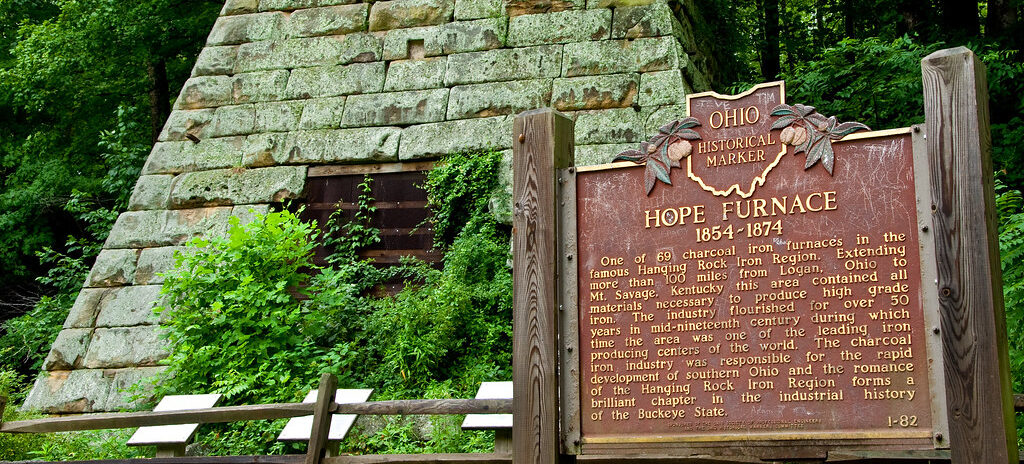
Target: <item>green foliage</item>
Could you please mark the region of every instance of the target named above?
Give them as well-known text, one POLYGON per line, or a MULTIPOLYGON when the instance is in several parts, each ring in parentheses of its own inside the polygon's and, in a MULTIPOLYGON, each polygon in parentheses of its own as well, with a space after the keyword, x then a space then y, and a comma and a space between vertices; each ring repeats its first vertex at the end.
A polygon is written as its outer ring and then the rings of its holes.
POLYGON ((209 426, 199 434, 195 441, 199 448, 203 450, 203 454, 214 456, 221 455, 266 455, 303 452, 294 445, 289 445, 275 440, 288 420, 274 420, 276 421, 238 422, 209 426))
POLYGON ((5 282, 26 281, 46 271, 35 263, 35 254, 44 247, 59 249, 66 234, 78 235, 83 225, 62 209, 74 190, 86 193, 113 210, 126 202, 143 157, 148 150, 153 125, 161 125, 166 115, 152 110, 149 92, 155 88, 167 104, 188 76, 191 65, 222 3, 199 0, 145 0, 126 2, 115 0, 0 0, 0 180, 0 276, 5 282), (154 78, 166 68, 167 88, 154 87, 154 78), (129 158, 110 156, 116 153, 133 153, 129 158), (108 173, 112 182, 99 181, 108 173))
MULTIPOLYGON (((375 431, 356 427, 342 444, 342 449, 346 452, 358 454, 427 453, 456 453, 489 452, 493 451, 494 433, 481 431, 462 432, 460 425, 465 416, 437 415, 433 416, 414 418, 399 416, 382 416, 375 431), (424 436, 422 432, 429 425, 430 437, 424 436)), ((452 388, 451 381, 431 383, 422 393, 421 398, 448 398, 457 397, 466 393, 452 388)))
POLYGON ((413 397, 424 393, 432 383, 452 380, 457 392, 470 393, 480 381, 507 378, 511 373, 511 285, 509 233, 497 224, 487 208, 488 201, 497 184, 497 174, 501 160, 501 152, 487 152, 450 155, 428 174, 426 184, 435 232, 435 241, 447 246, 441 270, 419 266, 413 274, 424 280, 422 286, 411 282, 395 297, 375 300, 367 324, 368 346, 375 347, 376 359, 383 359, 369 374, 375 385, 398 394, 413 397))
POLYGON ((53 461, 64 461, 106 459, 125 459, 146 457, 153 454, 152 450, 130 447, 125 444, 134 430, 128 429, 104 430, 59 433, 37 436, 40 447, 31 449, 28 455, 32 460, 53 461))
MULTIPOLYGON (((31 459, 30 451, 41 449, 44 445, 45 440, 42 435, 30 434, 0 434, 0 460, 10 461, 31 459)), ((18 412, 16 407, 11 407, 24 399, 24 390, 27 386, 24 381, 24 377, 14 370, 0 368, 0 395, 8 396, 9 403, 0 420, 8 421, 31 418, 27 414, 18 412)))
MULTIPOLYGON (((164 320, 162 324, 173 347, 166 371, 156 386, 156 395, 191 393, 206 391, 224 394, 229 404, 244 404, 297 401, 317 380, 321 372, 335 372, 348 359, 329 348, 315 345, 313 335, 318 329, 300 297, 310 295, 311 290, 304 287, 308 279, 307 269, 316 269, 311 260, 317 234, 312 225, 303 223, 291 212, 283 211, 260 215, 244 226, 234 217, 226 238, 193 239, 187 251, 176 255, 176 268, 166 274, 162 292, 166 297, 165 304, 156 310, 164 320)), ((272 423, 235 423, 214 428, 203 441, 214 453, 256 454, 281 452, 286 448, 273 440, 283 423, 279 421, 272 423)))
MULTIPOLYGON (((995 181, 996 200, 995 205, 999 220, 999 242, 1003 284, 1003 293, 1008 340, 1009 362, 1012 384, 1012 391, 1019 392, 1024 391, 1024 197, 1019 190, 1007 187, 1003 180, 1004 176, 997 173, 995 181)), ((1018 444, 1024 443, 1024 416, 1017 413, 1017 426, 1018 444)))
POLYGON ((1003 171, 1006 183, 1016 189, 1024 189, 1024 171, 1021 167, 1021 147, 1024 147, 1024 65, 1020 50, 1004 50, 993 44, 980 49, 979 56, 986 65, 989 85, 992 143, 992 158, 996 169, 1003 171))
POLYGON ((166 116, 150 111, 149 91, 154 89, 149 73, 152 64, 165 64, 170 87, 177 89, 185 79, 220 6, 219 2, 152 0, 125 2, 114 0, 0 0, 0 270, 6 288, 0 297, 29 301, 25 313, 4 322, 0 343, 0 365, 27 374, 37 372, 118 212, 124 209, 150 145, 154 117, 161 120, 166 116))
POLYGON ((46 247, 37 253, 40 261, 48 267, 47 273, 36 278, 39 283, 53 290, 52 295, 43 295, 26 313, 3 322, 3 332, 0 336, 0 367, 7 366, 26 374, 38 372, 49 350, 49 346, 61 329, 69 310, 77 297, 81 285, 88 273, 90 263, 98 253, 117 215, 116 211, 98 207, 87 196, 74 191, 71 199, 65 204, 64 209, 79 219, 86 227, 80 236, 69 235, 62 251, 46 247))
POLYGON ((98 146, 101 150, 101 156, 108 169, 101 181, 101 189, 107 197, 113 199, 111 210, 117 211, 126 209, 133 190, 151 146, 146 136, 146 128, 139 122, 143 119, 138 108, 120 106, 116 113, 116 124, 114 129, 101 131, 98 146))
POLYGON ((126 207, 131 190, 149 146, 144 143, 132 140, 132 124, 124 111, 120 111, 117 129, 104 133, 102 145, 105 151, 104 158, 109 161, 110 171, 100 179, 103 190, 118 198, 110 208, 86 193, 73 189, 62 207, 63 212, 74 219, 80 230, 68 235, 62 247, 44 245, 34 253, 47 271, 35 278, 42 288, 49 290, 49 294, 41 296, 28 312, 2 322, 3 331, 0 335, 0 366, 9 366, 27 374, 39 371, 51 344, 59 332, 95 257, 99 252, 120 210, 126 207))
POLYGON ((999 234, 1000 248, 1000 257, 1003 276, 1003 290, 1009 340, 1010 358, 1010 365, 1013 381, 1013 391, 1017 392, 1024 391, 1024 198, 1019 190, 1009 189, 997 176, 996 183, 996 207, 1000 220, 999 234))
POLYGON ((318 376, 309 375, 323 370, 319 353, 305 334, 307 313, 298 296, 309 293, 302 286, 307 278, 304 269, 313 267, 311 259, 316 234, 311 225, 300 222, 294 214, 284 211, 257 216, 252 223, 243 226, 233 217, 227 238, 193 239, 189 250, 176 256, 176 268, 166 275, 162 292, 167 298, 165 305, 156 311, 164 316, 167 336, 174 347, 166 374, 157 392, 183 391, 204 385, 234 401, 243 402, 292 400, 318 376))
POLYGON ((333 251, 326 260, 330 263, 339 265, 356 260, 358 251, 366 247, 381 242, 381 232, 371 226, 371 220, 377 209, 372 203, 371 190, 372 178, 367 175, 357 187, 360 193, 356 201, 357 208, 348 222, 344 220, 344 210, 338 209, 332 213, 328 222, 325 226, 326 232, 324 239, 324 245, 333 251))
POLYGON ((61 329, 69 309, 74 301, 74 297, 68 298, 69 294, 59 294, 54 297, 44 296, 33 307, 30 311, 22 315, 3 322, 4 333, 0 336, 0 367, 18 368, 23 373, 33 373, 39 371, 53 341, 61 329))
POLYGON ((382 419, 380 425, 373 431, 356 427, 341 445, 345 452, 355 454, 380 454, 455 453, 493 452, 493 432, 464 432, 459 429, 463 416, 431 416, 427 421, 417 421, 410 417, 398 416, 387 416, 382 419), (431 432, 429 437, 423 436, 421 429, 429 425, 431 432))
MULTIPOLYGON (((373 311, 365 296, 383 283, 397 279, 422 282, 427 268, 410 259, 406 265, 387 267, 374 266, 370 260, 358 258, 359 251, 368 246, 378 243, 381 239, 381 231, 371 226, 376 209, 371 194, 372 179, 368 175, 358 186, 360 193, 355 202, 356 206, 350 217, 340 208, 331 214, 323 229, 323 243, 329 254, 325 260, 330 265, 311 276, 310 288, 316 289, 307 303, 315 322, 311 325, 322 328, 316 335, 317 342, 325 346, 334 346, 333 356, 339 360, 356 355, 356 342, 364 337, 365 325, 354 322, 364 320, 373 311)), ((339 383, 357 383, 348 379, 350 371, 339 372, 339 383)))
POLYGON ((814 106, 818 112, 827 116, 835 116, 841 121, 855 121, 863 123, 874 129, 901 127, 923 122, 923 93, 921 79, 920 60, 930 52, 942 48, 942 44, 921 45, 908 37, 902 37, 892 41, 886 41, 878 38, 846 39, 823 51, 819 58, 798 63, 789 71, 784 71, 788 102, 814 106))
MULTIPOLYGON (((83 432, 42 434, 0 434, 0 460, 7 461, 32 460, 55 461, 98 459, 123 459, 141 457, 154 454, 151 448, 132 448, 125 444, 131 434, 132 430, 120 430, 112 431, 101 430, 83 432)), ((38 418, 37 414, 21 412, 14 406, 22 401, 27 387, 23 376, 12 370, 0 369, 0 396, 8 396, 10 401, 3 415, 3 421, 27 420, 38 418)))
POLYGON ((478 230, 489 217, 486 213, 489 195, 497 186, 497 175, 501 162, 501 153, 496 151, 464 153, 450 155, 430 172, 425 187, 428 192, 428 202, 431 209, 436 245, 441 248, 450 244, 464 227, 471 230, 478 230))
MULTIPOLYGON (((192 241, 188 249, 177 256, 176 268, 165 275, 162 324, 173 347, 167 369, 156 388, 157 395, 210 391, 224 394, 232 405, 299 400, 324 371, 337 374, 342 387, 372 387, 379 398, 470 397, 481 381, 511 377, 511 273, 508 267, 510 235, 487 213, 487 200, 495 186, 500 153, 452 156, 427 177, 428 195, 452 236, 440 269, 411 260, 383 270, 356 256, 360 249, 379 240, 380 231, 370 227, 375 212, 367 178, 350 218, 337 212, 324 228, 323 235, 288 211, 259 215, 247 226, 234 219, 227 237, 192 241), (321 239, 331 252, 330 267, 320 268, 311 262, 312 251, 321 239), (405 279, 405 288, 394 297, 382 296, 378 286, 397 277, 405 279)), ((408 422, 396 418, 377 431, 366 431, 345 443, 348 452, 455 451, 481 450, 489 446, 486 433, 463 434, 458 428, 459 418, 433 418, 431 437, 416 436, 408 422)), ((284 422, 239 424, 211 428, 198 439, 215 454, 281 453, 289 448, 272 440, 284 422)))
POLYGON ((432 382, 458 378, 458 390, 467 391, 483 380, 510 377, 511 356, 508 348, 511 344, 511 274, 506 264, 510 257, 507 238, 491 229, 462 234, 454 242, 445 256, 443 269, 426 271, 426 282, 421 286, 409 285, 394 298, 377 300, 369 322, 369 346, 376 347, 383 361, 369 377, 386 390, 412 395, 422 391, 432 382))

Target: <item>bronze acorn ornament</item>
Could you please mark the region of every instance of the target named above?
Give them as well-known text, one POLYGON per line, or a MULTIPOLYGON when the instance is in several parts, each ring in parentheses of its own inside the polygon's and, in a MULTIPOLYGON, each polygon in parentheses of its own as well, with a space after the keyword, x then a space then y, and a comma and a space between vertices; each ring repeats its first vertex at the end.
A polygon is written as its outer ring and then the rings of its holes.
POLYGON ((692 151, 692 144, 686 140, 679 140, 669 145, 667 152, 669 159, 673 161, 679 161, 683 158, 689 156, 692 151))
POLYGON ((615 157, 613 161, 631 161, 638 164, 645 164, 644 185, 645 190, 649 196, 658 180, 667 185, 672 185, 670 175, 671 168, 680 168, 680 160, 690 154, 692 150, 692 144, 687 140, 700 140, 700 136, 693 128, 701 125, 694 117, 688 117, 682 120, 673 121, 659 128, 659 133, 651 137, 649 141, 641 142, 639 149, 624 150, 615 157))
POLYGON ((805 144, 808 138, 808 134, 806 129, 790 126, 783 129, 780 135, 780 141, 784 144, 794 146, 805 144))
POLYGON ((791 105, 781 104, 772 109, 771 115, 779 118, 771 126, 772 130, 782 129, 779 138, 780 142, 792 146, 794 154, 802 152, 806 154, 805 170, 809 168, 820 161, 829 174, 833 174, 834 160, 834 151, 832 147, 832 141, 839 140, 851 133, 860 130, 870 130, 866 125, 855 122, 838 123, 836 117, 826 117, 816 112, 814 107, 800 104, 791 105))

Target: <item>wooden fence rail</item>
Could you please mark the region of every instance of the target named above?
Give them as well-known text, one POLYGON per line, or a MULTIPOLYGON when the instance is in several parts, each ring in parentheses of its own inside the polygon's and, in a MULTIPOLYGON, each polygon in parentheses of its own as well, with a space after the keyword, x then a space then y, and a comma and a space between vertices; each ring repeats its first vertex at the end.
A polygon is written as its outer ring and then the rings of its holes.
MULTIPOLYGON (((270 420, 311 415, 314 411, 315 403, 277 403, 271 404, 216 407, 202 409, 167 411, 145 411, 125 413, 101 413, 76 416, 56 417, 0 423, 0 433, 44 433, 198 423, 212 423, 257 420, 270 420)), ((396 415, 492 414, 507 414, 512 412, 512 399, 421 399, 417 400, 398 400, 351 403, 332 403, 329 410, 333 414, 396 415)), ((1014 409, 1018 412, 1024 412, 1024 394, 1014 394, 1014 409)), ((0 405, 5 404, 6 398, 0 398, 0 405)))
MULTIPOLYGON (((358 455, 326 457, 321 464, 490 464, 512 464, 511 453, 453 453, 449 454, 401 454, 379 455, 358 455)), ((299 454, 290 455, 260 456, 194 456, 163 458, 134 458, 130 459, 75 461, 75 464, 302 464, 306 456, 299 454)), ((62 461, 51 462, 37 461, 7 461, 2 464, 67 464, 62 461)), ((708 464, 703 460, 686 461, 686 464, 708 464)), ((714 464, 724 464, 731 461, 716 460, 714 464)))
MULTIPOLYGON (((314 403, 287 403, 218 407, 188 410, 121 413, 104 413, 65 417, 58 417, 0 423, 0 433, 41 433, 186 424, 228 422, 314 416, 308 449, 306 455, 267 456, 180 457, 168 458, 90 461, 97 464, 155 464, 159 463, 190 464, 313 464, 436 463, 475 463, 512 464, 511 453, 488 453, 352 456, 325 457, 327 434, 333 414, 394 415, 497 414, 508 414, 512 412, 512 399, 436 399, 383 401, 354 403, 336 403, 334 395, 338 380, 332 375, 324 374, 320 380, 318 400, 314 403)), ((0 396, 0 419, 7 399, 0 396)))
MULTIPOLYGON (((274 404, 217 407, 202 409, 154 412, 149 411, 126 413, 102 413, 7 422, 0 424, 0 433, 43 433, 197 423, 211 423, 288 418, 311 415, 314 411, 315 403, 279 403, 274 404)), ((430 399, 426 400, 401 400, 355 403, 331 403, 329 412, 333 414, 395 415, 491 414, 507 414, 512 412, 512 399, 430 399)))

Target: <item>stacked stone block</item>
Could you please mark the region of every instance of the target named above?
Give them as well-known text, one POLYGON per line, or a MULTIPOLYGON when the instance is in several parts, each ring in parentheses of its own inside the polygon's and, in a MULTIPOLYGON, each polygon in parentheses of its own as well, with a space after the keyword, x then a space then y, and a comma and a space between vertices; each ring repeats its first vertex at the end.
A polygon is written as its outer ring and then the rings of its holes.
MULTIPOLYGON (((308 166, 429 160, 454 152, 483 149, 510 150, 513 116, 522 111, 550 105, 575 119, 577 165, 602 163, 654 133, 661 124, 685 116, 685 94, 708 88, 709 60, 699 52, 691 4, 658 0, 556 0, 541 2, 490 0, 394 0, 370 2, 347 0, 227 0, 135 187, 128 210, 119 217, 44 365, 25 407, 54 412, 112 411, 129 405, 121 389, 158 371, 168 351, 151 308, 159 305, 161 273, 173 267, 173 253, 193 237, 225 234, 230 216, 250 217, 285 199, 302 197, 308 166)), ((507 202, 491 202, 498 216, 510 221, 507 202)))

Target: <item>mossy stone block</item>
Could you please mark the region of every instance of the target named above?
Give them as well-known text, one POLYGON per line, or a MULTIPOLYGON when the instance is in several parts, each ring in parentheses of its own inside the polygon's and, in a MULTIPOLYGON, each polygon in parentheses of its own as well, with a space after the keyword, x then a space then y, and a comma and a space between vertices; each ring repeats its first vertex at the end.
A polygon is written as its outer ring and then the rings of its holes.
POLYGON ((364 95, 354 95, 348 98, 342 121, 342 127, 404 125, 440 121, 445 120, 449 88, 384 93, 364 95))
POLYGON ((136 268, 134 285, 155 285, 162 284, 164 280, 163 273, 170 271, 175 265, 174 253, 185 250, 185 247, 173 246, 167 247, 157 247, 144 249, 140 252, 136 268))
POLYGON ((275 101, 283 99, 285 90, 289 79, 289 72, 284 70, 246 73, 235 75, 232 84, 232 101, 236 104, 255 102, 275 101))
POLYGON ((176 174, 182 172, 233 167, 240 166, 242 150, 246 137, 242 136, 230 137, 205 139, 198 142, 187 141, 181 142, 157 142, 154 147, 142 170, 142 174, 176 174))
POLYGON ((462 21, 449 23, 439 27, 440 40, 444 54, 450 54, 495 49, 503 47, 506 43, 508 22, 503 18, 492 18, 472 21, 462 21))
POLYGON ((653 106, 685 104, 686 100, 686 95, 692 92, 684 81, 680 70, 669 70, 665 71, 645 73, 641 75, 640 82, 639 105, 643 107, 653 106))
POLYGON ((326 6, 360 3, 361 0, 259 0, 259 11, 294 10, 309 8, 314 8, 326 6))
POLYGON ((277 166, 272 167, 249 169, 228 169, 194 172, 183 174, 176 179, 172 191, 170 203, 172 208, 183 208, 203 206, 256 204, 263 203, 274 203, 296 198, 302 193, 306 178, 306 166, 277 166))
POLYGON ((82 367, 87 348, 94 329, 90 328, 73 328, 60 331, 54 341, 48 354, 43 363, 43 369, 47 371, 72 369, 82 367))
POLYGON ((316 164, 341 164, 398 161, 398 149, 402 131, 395 127, 371 127, 365 128, 311 131, 301 131, 290 133, 286 142, 285 149, 290 163, 316 164))
POLYGON ((188 136, 200 139, 205 139, 213 137, 212 124, 216 110, 215 108, 204 108, 206 109, 188 110, 173 110, 169 116, 157 141, 181 141, 188 140, 188 136))
POLYGON ((187 80, 183 87, 175 104, 175 109, 195 109, 215 107, 230 104, 233 100, 233 77, 227 76, 197 76, 187 80))
POLYGON ((497 116, 499 117, 467 119, 412 126, 404 130, 399 156, 401 161, 438 158, 449 153, 487 149, 501 149, 511 147, 512 116, 497 116))
POLYGON ((105 249, 100 251, 86 280, 86 287, 109 287, 130 284, 134 278, 138 253, 136 249, 105 249))
POLYGON ((456 86, 451 89, 448 108, 447 119, 459 119, 514 114, 531 109, 549 106, 551 97, 552 85, 552 79, 535 79, 456 86))
POLYGON ((556 109, 563 111, 628 107, 636 103, 638 91, 639 76, 635 74, 612 74, 608 75, 555 79, 553 83, 552 104, 556 109))
POLYGON ((234 73, 239 46, 209 46, 202 49, 196 60, 192 73, 193 76, 225 75, 234 73))
POLYGON ((454 10, 454 0, 390 0, 375 2, 370 12, 369 31, 380 31, 412 27, 442 24, 451 20, 454 10))
POLYGON ((679 68, 680 64, 679 56, 680 52, 678 43, 673 37, 661 37, 630 40, 616 40, 574 43, 565 45, 565 54, 563 58, 562 76, 571 77, 632 72, 646 72, 679 68))
POLYGON ((587 166, 605 164, 613 162, 615 156, 626 150, 637 148, 637 144, 597 144, 593 145, 575 145, 575 164, 578 166, 587 166))
POLYGON ((299 129, 306 101, 283 101, 281 102, 267 102, 255 104, 255 132, 259 133, 274 132, 285 132, 299 129))
POLYGON ((544 46, 492 50, 449 55, 445 79, 446 86, 478 83, 558 77, 561 73, 562 45, 546 45, 544 46))
POLYGON ((237 105, 223 106, 216 109, 212 125, 211 135, 214 137, 221 137, 239 135, 247 135, 254 132, 256 123, 255 107, 251 104, 246 104, 242 105, 237 105))
POLYGON ((344 109, 346 97, 342 96, 334 97, 321 98, 306 100, 305 106, 300 123, 300 129, 305 130, 332 129, 340 127, 344 109))
POLYGON ((171 187, 174 175, 141 175, 138 179, 128 204, 128 210, 133 211, 163 209, 167 208, 171 187))
POLYGON ((509 19, 508 44, 514 47, 548 44, 559 44, 577 42, 605 40, 610 38, 610 33, 612 14, 611 10, 570 10, 560 12, 517 16, 509 19))
POLYGON ((222 16, 217 19, 207 40, 207 45, 233 45, 277 38, 283 36, 283 24, 286 20, 285 15, 279 12, 270 12, 266 13, 260 13, 231 16, 222 16))
POLYGON ((94 327, 98 311, 100 300, 110 290, 107 288, 83 288, 79 294, 71 308, 63 326, 65 328, 87 328, 94 327))
POLYGON ((369 9, 369 4, 360 3, 349 5, 331 6, 296 10, 290 15, 288 23, 290 35, 297 37, 305 37, 329 35, 340 35, 367 30, 369 9))
POLYGON ((375 62, 373 63, 357 63, 341 66, 334 66, 314 68, 305 68, 293 70, 288 86, 287 93, 290 98, 312 98, 380 92, 383 88, 385 77, 385 62, 375 62))
POLYGON ((138 326, 128 327, 96 328, 89 345, 84 362, 84 366, 89 369, 105 369, 131 367, 154 366, 169 355, 168 346, 168 341, 162 337, 158 326, 138 326))
POLYGON ((139 286, 129 286, 113 289, 102 298, 96 323, 96 327, 131 327, 143 325, 152 325, 159 322, 153 312, 153 308, 159 305, 161 298, 161 285, 141 285, 139 286))
POLYGON ((21 409, 36 411, 44 413, 86 413, 106 410, 109 392, 114 376, 100 369, 81 369, 77 370, 59 370, 41 373, 37 378, 30 393, 21 409))
POLYGON ((431 89, 442 87, 447 63, 445 57, 435 57, 416 60, 397 60, 389 63, 384 87, 384 92, 431 89))
POLYGON ((455 19, 460 21, 469 20, 500 17, 504 15, 504 6, 505 2, 502 0, 455 0, 454 15, 455 19))
POLYGON ((681 34, 681 26, 667 3, 657 2, 649 5, 615 8, 613 16, 611 38, 616 39, 629 39, 645 37, 674 36, 681 34))
POLYGON ((575 145, 582 145, 622 143, 638 142, 646 139, 643 133, 644 125, 644 119, 642 113, 637 111, 632 107, 578 112, 574 114, 575 124, 574 123, 575 145))

